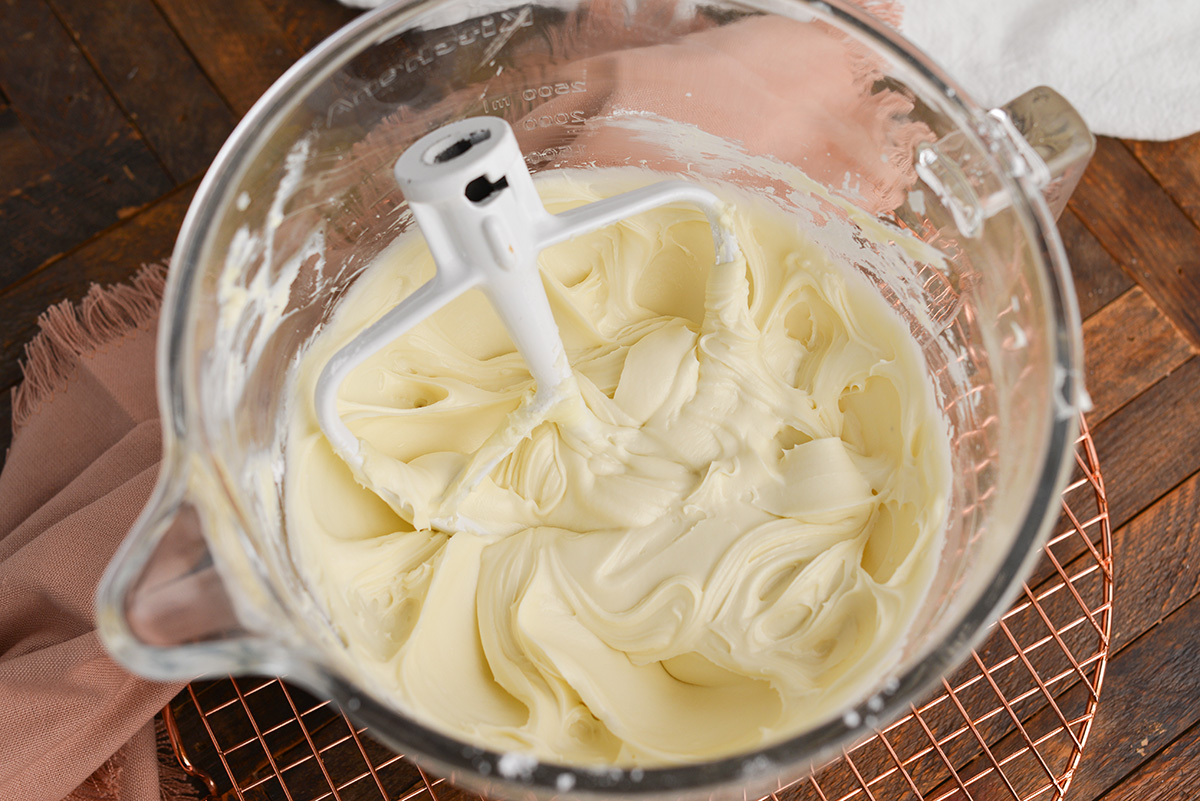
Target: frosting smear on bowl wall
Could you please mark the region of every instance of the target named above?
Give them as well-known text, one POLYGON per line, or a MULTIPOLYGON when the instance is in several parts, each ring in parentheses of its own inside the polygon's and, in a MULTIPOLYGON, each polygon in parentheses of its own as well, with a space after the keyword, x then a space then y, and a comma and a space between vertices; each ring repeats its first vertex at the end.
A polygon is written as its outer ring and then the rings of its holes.
MULTIPOLYGON (((744 258, 717 265, 708 221, 694 207, 665 206, 544 251, 540 267, 578 388, 475 488, 455 500, 456 525, 444 528, 446 495, 460 469, 532 391, 532 378, 496 315, 478 292, 459 298, 359 366, 341 386, 338 413, 361 442, 371 487, 395 487, 392 503, 359 485, 322 435, 311 401, 318 376, 329 357, 433 274, 433 261, 416 231, 401 236, 358 280, 297 365, 284 486, 290 547, 305 579, 341 637, 357 681, 434 728, 480 746, 566 764, 648 766, 683 763, 744 752, 801 733, 865 696, 893 666, 937 566, 950 494, 949 445, 923 358, 905 323, 861 275, 836 262, 806 234, 801 219, 739 189, 710 185, 727 203, 744 258)), ((644 169, 558 171, 537 182, 544 203, 554 213, 649 183, 659 176, 644 169)))

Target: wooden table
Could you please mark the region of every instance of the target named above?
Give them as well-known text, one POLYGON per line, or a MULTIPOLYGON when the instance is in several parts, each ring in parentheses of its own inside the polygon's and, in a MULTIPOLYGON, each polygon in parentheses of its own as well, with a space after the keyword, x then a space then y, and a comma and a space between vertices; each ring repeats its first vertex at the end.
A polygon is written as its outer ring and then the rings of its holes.
MULTIPOLYGON (((0 275, 0 446, 9 442, 10 389, 20 380, 19 360, 39 313, 55 301, 82 298, 90 283, 126 280, 143 263, 165 260, 200 177, 231 128, 282 70, 355 13, 326 0, 0 0, 0 241, 5 242, 0 275)), ((1069 799, 1190 799, 1200 779, 1200 479, 1200 143, 1200 135, 1162 145, 1104 139, 1061 223, 1083 312, 1089 385, 1096 407, 1089 415, 1109 492, 1117 569, 1114 651, 1095 728, 1069 799)))

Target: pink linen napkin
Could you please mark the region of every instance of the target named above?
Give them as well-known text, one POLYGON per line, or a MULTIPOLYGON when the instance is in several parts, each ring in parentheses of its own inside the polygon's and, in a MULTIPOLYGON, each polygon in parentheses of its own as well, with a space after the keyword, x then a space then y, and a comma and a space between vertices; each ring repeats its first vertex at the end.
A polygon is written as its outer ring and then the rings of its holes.
POLYGON ((95 631, 94 594, 100 575, 150 495, 160 460, 160 429, 154 386, 155 332, 165 269, 145 268, 128 285, 93 289, 77 308, 63 302, 40 319, 41 332, 26 349, 25 382, 14 392, 13 441, 0 477, 0 801, 57 801, 64 798, 145 801, 162 797, 178 798, 189 788, 179 768, 160 776, 153 717, 181 687, 154 683, 131 675, 108 656, 95 631))

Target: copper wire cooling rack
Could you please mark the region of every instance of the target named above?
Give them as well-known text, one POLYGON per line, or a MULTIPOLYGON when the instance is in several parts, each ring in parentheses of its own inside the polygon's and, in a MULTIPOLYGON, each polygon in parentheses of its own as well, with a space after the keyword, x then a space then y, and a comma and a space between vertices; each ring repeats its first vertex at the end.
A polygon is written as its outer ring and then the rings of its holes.
MULTIPOLYGON (((1077 473, 1063 495, 1063 515, 1039 565, 1015 606, 995 625, 989 639, 933 696, 811 776, 766 797, 772 801, 1027 801, 1063 798, 1077 769, 1097 707, 1109 649, 1112 614, 1112 556, 1107 501, 1092 438, 1085 424, 1076 448, 1077 473)), ((183 768, 203 781, 213 797, 227 800, 340 801, 464 801, 474 797, 424 773, 402 757, 376 743, 326 701, 319 701, 275 678, 234 678, 193 683, 164 711, 168 730, 183 768)))

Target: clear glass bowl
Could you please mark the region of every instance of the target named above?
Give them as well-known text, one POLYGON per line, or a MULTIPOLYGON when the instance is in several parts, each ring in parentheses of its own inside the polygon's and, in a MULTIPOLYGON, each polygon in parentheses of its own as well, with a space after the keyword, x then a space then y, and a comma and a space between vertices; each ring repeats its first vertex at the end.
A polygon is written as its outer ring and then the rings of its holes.
POLYGON ((136 672, 164 680, 250 672, 284 675, 334 700, 373 734, 437 773, 482 792, 508 796, 595 795, 690 796, 771 791, 897 715, 959 663, 1017 592, 1054 520, 1085 398, 1082 387, 1078 311, 1049 200, 1060 209, 1091 152, 1092 140, 1076 114, 1053 91, 1038 89, 990 113, 974 104, 924 56, 874 19, 840 4, 800 0, 589 2, 558 0, 548 6, 420 0, 393 4, 361 17, 298 62, 253 108, 216 159, 188 212, 173 258, 160 327, 158 382, 165 437, 162 473, 154 496, 109 568, 98 593, 99 632, 114 655, 136 672), (288 551, 281 482, 289 366, 371 259, 412 223, 390 169, 407 144, 450 121, 480 114, 501 115, 514 126, 532 171, 630 164, 684 177, 731 182, 759 191, 806 221, 831 253, 869 278, 907 321, 922 348, 951 434, 954 481, 951 515, 934 584, 896 667, 842 715, 756 752, 680 767, 595 771, 542 763, 525 776, 499 776, 500 755, 448 738, 353 684, 339 638, 307 590, 288 551), (893 231, 893 241, 873 242, 863 229, 893 231), (848 213, 835 199, 848 199, 864 211, 848 213))

